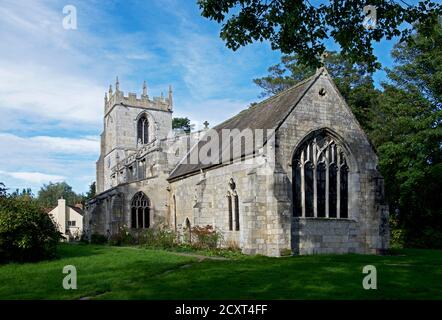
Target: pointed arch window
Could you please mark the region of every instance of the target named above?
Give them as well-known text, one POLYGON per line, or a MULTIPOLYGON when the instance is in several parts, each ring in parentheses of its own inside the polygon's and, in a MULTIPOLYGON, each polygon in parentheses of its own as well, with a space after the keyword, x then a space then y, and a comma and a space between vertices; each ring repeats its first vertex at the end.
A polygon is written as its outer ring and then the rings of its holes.
POLYGON ((147 144, 149 141, 149 122, 146 115, 144 113, 139 119, 137 125, 137 142, 141 143, 142 144, 147 144))
POLYGON ((296 152, 292 163, 293 173, 293 215, 300 217, 348 218, 348 170, 346 156, 341 146, 331 137, 324 132, 321 132, 311 139, 305 142, 296 152))
POLYGON ((228 191, 226 196, 228 204, 228 226, 230 231, 234 231, 232 230, 239 231, 240 229, 240 225, 239 198, 236 189, 236 184, 233 179, 234 178, 231 178, 228 183, 229 187, 229 191, 228 191))
POLYGON ((234 197, 234 203, 235 211, 234 209, 235 215, 235 231, 239 231, 240 229, 240 223, 239 218, 240 220, 239 213, 239 198, 237 194, 235 192, 234 197))
POLYGON ((228 210, 228 223, 229 231, 232 231, 233 229, 233 219, 232 202, 232 197, 230 193, 231 192, 229 192, 226 197, 227 198, 228 210))
POLYGON ((133 198, 131 204, 131 229, 146 229, 150 227, 150 201, 143 192, 138 192, 133 198))

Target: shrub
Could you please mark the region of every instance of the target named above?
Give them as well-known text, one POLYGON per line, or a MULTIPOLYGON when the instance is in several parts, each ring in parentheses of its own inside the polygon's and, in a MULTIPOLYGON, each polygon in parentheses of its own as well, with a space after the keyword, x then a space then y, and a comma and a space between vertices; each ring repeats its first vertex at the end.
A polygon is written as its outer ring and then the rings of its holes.
POLYGON ((175 232, 167 228, 159 226, 159 227, 147 229, 147 230, 139 234, 138 241, 139 239, 139 244, 154 248, 168 249, 177 246, 177 237, 175 232))
POLYGON ((199 226, 194 226, 191 230, 191 245, 197 248, 206 249, 212 249, 217 247, 222 237, 221 233, 217 232, 211 225, 207 225, 203 227, 199 226))
POLYGON ((81 235, 80 239, 80 243, 85 244, 89 244, 89 239, 88 235, 84 230, 83 233, 81 235))
POLYGON ((108 241, 107 237, 103 235, 95 233, 91 235, 91 243, 94 244, 106 244, 108 241))
POLYGON ((122 226, 124 227, 120 227, 118 233, 115 234, 111 236, 109 240, 109 244, 114 246, 131 245, 135 244, 137 241, 136 237, 131 233, 127 227, 128 226, 122 226))
POLYGON ((389 219, 391 233, 390 231, 390 246, 393 248, 403 248, 404 246, 405 238, 405 234, 404 229, 400 228, 399 225, 397 218, 394 216, 390 216, 390 221, 389 219))
POLYGON ((435 228, 427 227, 419 232, 410 233, 405 236, 406 240, 406 244, 410 247, 419 248, 427 248, 442 249, 442 232, 435 228))
POLYGON ((33 201, 28 201, 17 198, 0 198, 0 261, 16 261, 20 262, 31 261, 36 261, 54 257, 56 253, 56 246, 62 236, 54 222, 49 215, 45 213, 41 207, 33 201))

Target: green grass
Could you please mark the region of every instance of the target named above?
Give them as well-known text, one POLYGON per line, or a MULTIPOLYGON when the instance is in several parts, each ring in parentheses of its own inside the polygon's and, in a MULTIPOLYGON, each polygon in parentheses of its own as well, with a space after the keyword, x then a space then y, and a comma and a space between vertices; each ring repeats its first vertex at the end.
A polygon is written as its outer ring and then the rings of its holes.
POLYGON ((0 299, 77 299, 81 297, 90 297, 98 299, 442 299, 442 251, 432 250, 394 250, 396 255, 388 256, 360 255, 326 255, 273 258, 258 256, 244 256, 225 261, 206 260, 199 262, 196 258, 178 255, 167 251, 102 246, 70 245, 61 245, 59 249, 60 259, 37 263, 0 265, 0 299), (362 267, 369 264, 376 266, 378 278, 378 290, 363 290, 362 285, 363 274, 362 267), (65 265, 75 265, 78 273, 78 290, 64 290, 61 283, 65 275, 61 272, 65 265))

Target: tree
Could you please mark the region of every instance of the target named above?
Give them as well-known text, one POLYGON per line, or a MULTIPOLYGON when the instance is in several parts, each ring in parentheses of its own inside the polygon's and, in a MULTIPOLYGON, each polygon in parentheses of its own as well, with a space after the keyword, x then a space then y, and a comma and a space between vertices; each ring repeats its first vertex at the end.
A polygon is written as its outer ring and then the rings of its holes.
POLYGON ((314 6, 307 0, 302 1, 286 0, 198 0, 202 16, 223 24, 220 36, 226 43, 227 47, 234 50, 256 41, 263 41, 268 40, 274 50, 279 50, 284 54, 296 53, 302 63, 315 67, 320 65, 318 57, 326 50, 325 41, 332 39, 340 45, 343 55, 353 63, 358 62, 366 64, 371 71, 380 67, 373 53, 372 43, 400 35, 403 41, 409 37, 414 23, 426 24, 429 17, 440 14, 442 10, 441 5, 428 0, 424 0, 413 6, 408 5, 403 1, 372 0, 368 2, 364 0, 356 0, 350 1, 334 0, 314 6), (376 13, 376 27, 367 19, 376 13), (364 7, 369 4, 377 7, 374 13, 368 6, 364 12, 364 7))
POLYGON ((96 183, 95 181, 91 183, 89 187, 89 191, 86 193, 85 200, 88 200, 93 198, 94 196, 95 198, 96 192, 96 183))
POLYGON ((7 194, 7 189, 4 184, 5 183, 0 182, 0 198, 5 197, 7 194))
POLYGON ((13 192, 12 192, 10 196, 14 198, 19 198, 25 201, 30 201, 34 199, 34 196, 32 192, 31 188, 23 188, 21 192, 19 189, 17 189, 13 192))
POLYGON ((42 205, 46 207, 54 207, 58 204, 58 199, 62 198, 65 199, 67 204, 72 205, 82 201, 82 196, 75 193, 72 189, 72 187, 65 182, 53 183, 50 182, 49 184, 45 185, 39 190, 38 195, 38 202, 42 205))
MULTIPOLYGON (((371 120, 380 92, 379 90, 375 89, 374 82, 371 74, 366 67, 360 64, 353 64, 340 54, 331 51, 324 59, 324 63, 326 67, 341 93, 351 108, 353 112, 365 130, 371 130, 371 120)), ((282 91, 314 74, 317 68, 300 63, 297 55, 283 55, 280 63, 267 69, 270 74, 262 78, 252 80, 263 89, 261 96, 266 96, 275 94, 282 91)))
POLYGON ((384 91, 379 102, 379 107, 370 136, 378 151, 380 168, 385 180, 387 198, 392 212, 399 212, 398 223, 405 233, 405 243, 411 246, 442 247, 442 212, 440 204, 442 173, 442 72, 442 28, 439 20, 435 19, 431 28, 428 24, 416 26, 416 32, 410 40, 396 45, 392 53, 396 63, 395 67, 387 72, 389 82, 383 84, 384 91))
POLYGON ((172 123, 172 128, 175 129, 182 129, 184 132, 189 133, 190 133, 191 129, 190 121, 187 117, 181 118, 180 118, 176 117, 178 118, 173 118, 172 123))
POLYGON ((57 242, 63 237, 49 215, 45 213, 41 207, 34 201, 27 201, 21 198, 8 197, 0 198, 0 262, 17 261, 21 262, 28 261, 35 261, 47 258, 51 258, 55 256, 57 242))

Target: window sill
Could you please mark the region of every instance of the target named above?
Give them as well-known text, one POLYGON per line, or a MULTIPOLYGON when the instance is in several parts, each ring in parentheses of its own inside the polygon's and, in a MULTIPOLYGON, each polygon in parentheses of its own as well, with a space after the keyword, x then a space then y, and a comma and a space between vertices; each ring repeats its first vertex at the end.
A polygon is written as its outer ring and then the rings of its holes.
POLYGON ((321 217, 293 217, 293 219, 302 220, 306 220, 325 221, 342 221, 357 222, 357 220, 355 219, 349 218, 345 218, 321 217))

